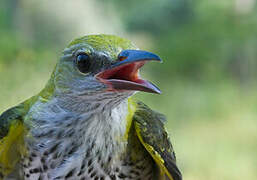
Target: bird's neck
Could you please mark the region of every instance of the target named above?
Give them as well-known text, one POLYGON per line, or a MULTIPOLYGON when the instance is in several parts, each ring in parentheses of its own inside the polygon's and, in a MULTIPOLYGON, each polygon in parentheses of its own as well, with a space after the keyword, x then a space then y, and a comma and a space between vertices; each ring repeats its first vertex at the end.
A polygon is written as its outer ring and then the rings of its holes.
POLYGON ((77 147, 79 148, 73 151, 80 151, 84 154, 86 150, 90 149, 91 152, 95 154, 101 152, 106 153, 101 155, 107 162, 109 154, 114 152, 121 153, 126 148, 129 129, 131 128, 132 118, 134 111, 134 107, 129 99, 125 99, 115 106, 111 108, 100 108, 82 113, 71 111, 69 111, 58 105, 58 99, 53 99, 47 103, 37 102, 33 107, 31 112, 32 120, 32 126, 38 128, 33 128, 32 135, 40 138, 40 142, 45 143, 43 147, 50 147, 58 141, 62 142, 61 150, 68 152, 70 147, 77 147))

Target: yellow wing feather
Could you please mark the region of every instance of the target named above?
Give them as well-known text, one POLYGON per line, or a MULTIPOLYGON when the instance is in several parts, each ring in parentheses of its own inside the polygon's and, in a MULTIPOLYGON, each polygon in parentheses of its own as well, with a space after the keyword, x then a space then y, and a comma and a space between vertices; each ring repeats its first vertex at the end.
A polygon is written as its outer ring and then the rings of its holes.
POLYGON ((139 140, 143 146, 151 156, 156 163, 159 168, 160 172, 160 179, 178 180, 182 180, 182 176, 176 164, 176 159, 174 151, 171 143, 163 123, 165 122, 165 116, 157 112, 152 110, 141 102, 136 102, 136 110, 133 119, 134 128, 137 136, 139 140))
POLYGON ((10 126, 9 132, 8 133, 5 137, 0 140, 0 172, 4 175, 8 175, 14 168, 16 164, 20 159, 20 156, 25 154, 26 152, 24 144, 24 136, 26 132, 26 128, 25 128, 23 123, 19 120, 15 120, 10 126))
POLYGON ((140 141, 145 148, 152 157, 159 167, 160 168, 161 176, 165 176, 163 175, 166 174, 170 180, 174 180, 173 179, 171 175, 167 169, 164 164, 164 161, 160 154, 156 151, 154 149, 152 146, 144 142, 140 132, 140 127, 139 129, 138 123, 135 123, 135 129, 138 137, 140 141))

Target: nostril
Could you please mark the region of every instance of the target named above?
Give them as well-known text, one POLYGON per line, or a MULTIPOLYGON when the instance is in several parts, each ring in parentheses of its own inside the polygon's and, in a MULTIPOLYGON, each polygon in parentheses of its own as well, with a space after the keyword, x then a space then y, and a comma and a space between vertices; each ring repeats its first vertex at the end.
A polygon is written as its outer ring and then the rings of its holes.
POLYGON ((125 51, 121 51, 118 56, 119 60, 121 58, 119 57, 123 57, 127 58, 128 57, 130 52, 128 51, 130 50, 123 50, 125 51))
POLYGON ((119 60, 122 61, 126 59, 128 57, 123 56, 119 56, 119 60))

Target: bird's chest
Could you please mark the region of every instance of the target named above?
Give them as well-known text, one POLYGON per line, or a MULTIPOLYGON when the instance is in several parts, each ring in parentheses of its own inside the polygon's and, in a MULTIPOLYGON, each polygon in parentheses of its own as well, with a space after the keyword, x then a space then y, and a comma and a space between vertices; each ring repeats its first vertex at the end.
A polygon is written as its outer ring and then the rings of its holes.
POLYGON ((111 113, 80 116, 76 116, 69 114, 60 115, 58 120, 55 115, 49 122, 50 117, 46 118, 41 116, 38 121, 34 122, 33 126, 39 128, 33 128, 30 132, 30 137, 27 138, 28 155, 21 160, 21 175, 26 180, 33 180, 37 179, 41 180, 54 179, 75 179, 88 180, 93 179, 97 180, 130 179, 151 179, 153 171, 152 166, 152 159, 145 155, 144 151, 136 153, 138 157, 134 158, 128 150, 132 148, 124 138, 127 129, 126 114, 127 111, 118 109, 111 113))
MULTIPOLYGON (((37 152, 30 151, 29 156, 22 160, 22 176, 26 180, 33 180, 37 179, 42 180, 54 179, 89 180, 111 180, 115 179, 118 180, 125 179, 129 180, 132 179, 136 179, 149 180, 153 178, 153 164, 152 160, 148 155, 143 152, 138 152, 138 156, 135 160, 130 153, 121 153, 117 151, 109 151, 109 153, 99 151, 95 151, 92 144, 83 150, 79 148, 75 154, 74 147, 67 148, 67 150, 61 152, 58 150, 54 151, 47 151, 39 156, 37 152)), ((102 151, 104 151, 106 147, 102 147, 102 151)))

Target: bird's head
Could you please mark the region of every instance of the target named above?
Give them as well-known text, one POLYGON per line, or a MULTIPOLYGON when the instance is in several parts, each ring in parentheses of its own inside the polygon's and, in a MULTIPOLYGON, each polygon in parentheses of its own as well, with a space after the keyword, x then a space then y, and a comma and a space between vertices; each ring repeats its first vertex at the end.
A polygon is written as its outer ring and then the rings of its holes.
POLYGON ((51 81, 57 94, 62 95, 71 95, 79 97, 88 96, 92 97, 100 96, 104 99, 120 96, 128 97, 136 91, 141 91, 153 93, 160 93, 160 90, 156 86, 149 82, 140 78, 139 74, 139 70, 147 61, 161 61, 161 59, 156 55, 150 52, 140 50, 129 41, 120 37, 109 35, 89 35, 72 41, 64 51, 63 55, 58 62, 52 76, 51 81))

